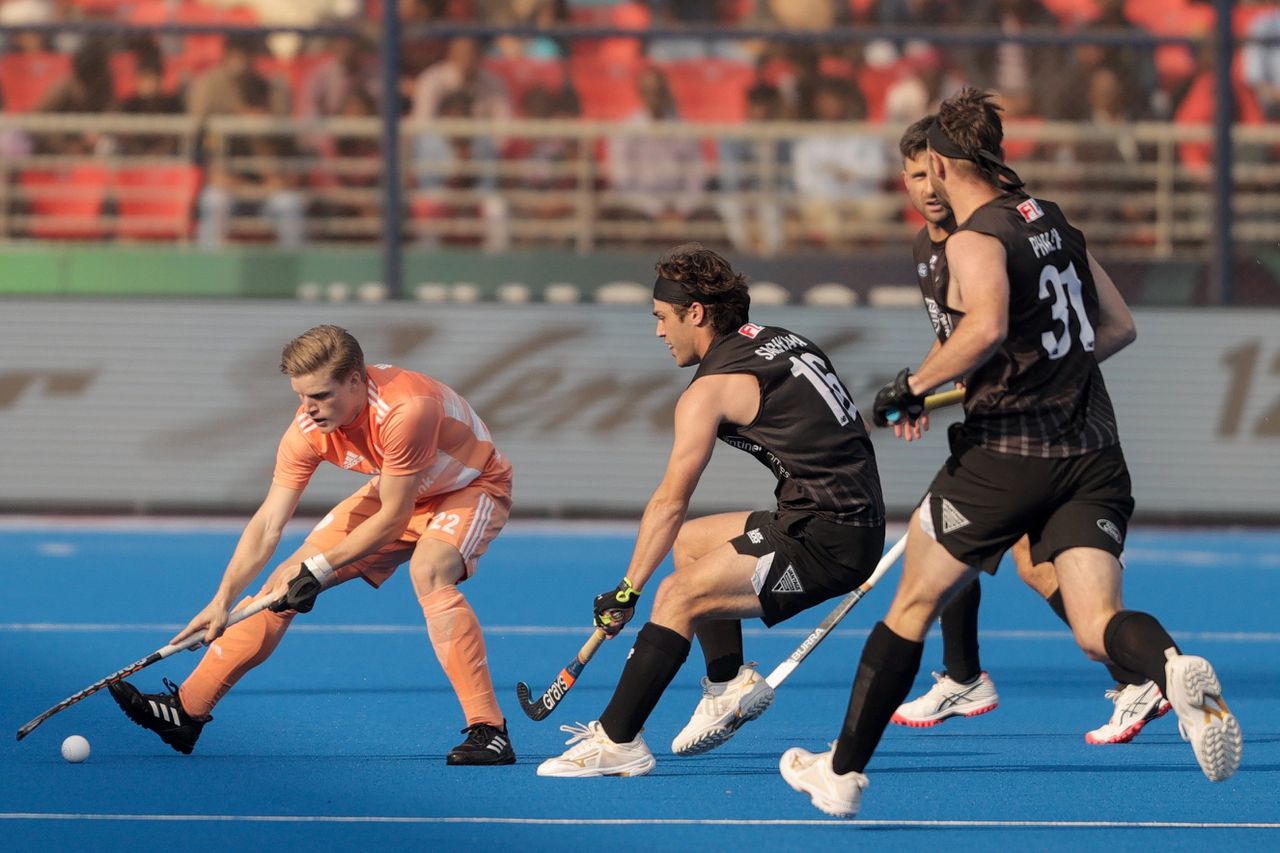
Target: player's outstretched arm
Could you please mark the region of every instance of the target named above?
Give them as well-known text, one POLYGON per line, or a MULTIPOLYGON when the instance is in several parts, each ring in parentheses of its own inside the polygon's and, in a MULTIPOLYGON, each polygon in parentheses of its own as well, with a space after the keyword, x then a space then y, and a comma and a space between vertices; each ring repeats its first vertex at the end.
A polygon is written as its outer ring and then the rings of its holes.
POLYGON ((175 645, 204 631, 204 643, 212 643, 225 630, 228 613, 236 600, 269 561, 277 546, 286 524, 293 517, 303 491, 272 484, 265 499, 244 529, 213 598, 170 642, 175 645))
POLYGON ((1093 256, 1089 252, 1088 261, 1099 303, 1099 321, 1095 330, 1095 340, 1094 355, 1099 363, 1136 341, 1137 331, 1133 316, 1114 282, 1093 256))
MULTIPOLYGON (((641 519, 634 551, 624 579, 630 589, 639 593, 672 547, 699 479, 711 456, 720 422, 728 417, 736 422, 741 413, 733 411, 734 404, 741 405, 744 398, 751 406, 751 416, 740 422, 749 422, 758 406, 758 385, 753 377, 742 375, 716 375, 702 378, 693 383, 682 395, 676 406, 673 446, 663 478, 646 506, 641 519)), ((598 625, 614 636, 634 612, 634 600, 632 606, 613 620, 598 613, 595 618, 598 625)), ((600 608, 593 603, 593 611, 600 608)))

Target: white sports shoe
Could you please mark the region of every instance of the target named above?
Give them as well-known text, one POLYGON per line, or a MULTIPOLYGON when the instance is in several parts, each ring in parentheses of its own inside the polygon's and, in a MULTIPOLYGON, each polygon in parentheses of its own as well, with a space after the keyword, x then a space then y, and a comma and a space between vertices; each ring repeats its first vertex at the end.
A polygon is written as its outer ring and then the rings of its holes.
POLYGON ((1172 708, 1153 681, 1148 680, 1138 685, 1129 684, 1106 691, 1106 697, 1114 702, 1114 711, 1107 723, 1085 734, 1086 743, 1097 745, 1128 743, 1149 723, 1165 714, 1172 708))
POLYGON ((555 777, 644 776, 655 766, 655 759, 640 734, 628 743, 616 743, 609 738, 597 720, 584 725, 561 725, 560 730, 572 735, 566 743, 571 747, 560 756, 544 760, 537 769, 537 775, 555 777))
POLYGON ((1243 749, 1243 735, 1238 721, 1230 712, 1222 697, 1221 685, 1211 664, 1202 657, 1176 654, 1170 648, 1166 653, 1166 675, 1168 699, 1178 717, 1180 732, 1184 740, 1190 742, 1197 760, 1206 776, 1212 781, 1224 781, 1238 769, 1243 749))
POLYGON ((986 672, 982 672, 973 682, 963 684, 952 679, 944 673, 932 672, 937 683, 922 696, 901 705, 890 719, 892 723, 903 726, 916 727, 928 727, 936 725, 953 716, 972 717, 992 711, 998 707, 999 698, 993 682, 986 672))
POLYGON ((760 716, 774 701, 774 691, 755 669, 753 661, 741 667, 735 677, 728 682, 718 683, 702 678, 703 695, 690 720, 674 739, 670 749, 679 755, 692 755, 704 753, 728 741, 742 725, 760 716))
POLYGON ((869 786, 869 780, 864 774, 855 772, 841 775, 834 772, 832 763, 835 747, 833 743, 831 749, 826 752, 815 754, 801 748, 791 748, 784 752, 780 760, 780 771, 785 781, 795 790, 809 795, 813 805, 822 811, 835 817, 854 818, 859 811, 862 791, 869 786))

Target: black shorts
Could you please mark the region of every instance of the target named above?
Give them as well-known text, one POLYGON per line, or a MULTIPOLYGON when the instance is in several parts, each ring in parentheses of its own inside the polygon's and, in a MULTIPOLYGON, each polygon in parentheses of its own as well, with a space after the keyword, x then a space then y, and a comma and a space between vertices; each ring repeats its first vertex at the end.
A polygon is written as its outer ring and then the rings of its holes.
POLYGON ((952 444, 952 455, 935 478, 923 502, 921 524, 955 558, 994 574, 1003 553, 1025 534, 1029 535, 1033 562, 1052 561, 1060 552, 1075 547, 1094 547, 1120 557, 1134 504, 1128 469, 1120 446, 1066 458, 1044 459, 998 453, 965 443, 957 437, 952 444))
POLYGON ((756 511, 748 517, 743 534, 729 541, 738 553, 757 558, 757 567, 752 582, 763 609, 761 618, 766 626, 772 626, 824 601, 847 594, 862 583, 874 570, 882 554, 884 542, 884 525, 860 527, 838 524, 806 512, 756 511))

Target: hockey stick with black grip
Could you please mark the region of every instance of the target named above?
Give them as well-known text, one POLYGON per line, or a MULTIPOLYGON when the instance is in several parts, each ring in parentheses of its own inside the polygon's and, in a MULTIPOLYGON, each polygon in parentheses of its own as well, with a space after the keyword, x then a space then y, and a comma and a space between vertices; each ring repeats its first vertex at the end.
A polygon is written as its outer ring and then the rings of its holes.
MULTIPOLYGON (((36 728, 49 718, 104 688, 116 683, 145 668, 180 651, 193 650, 204 644, 201 636, 195 636, 179 644, 167 644, 147 656, 92 684, 48 709, 21 727, 17 732, 17 739, 21 741, 36 728)), ((264 596, 231 613, 227 622, 227 628, 254 615, 281 600, 264 596)))
MULTIPOLYGON (((965 395, 964 389, 956 389, 931 395, 924 397, 924 411, 931 411, 938 408, 962 403, 965 395)), ((886 418, 890 424, 896 424, 901 418, 901 413, 896 410, 891 410, 886 414, 886 418)))
POLYGON ((521 708, 532 720, 540 721, 550 714, 565 697, 586 665, 591 659, 607 637, 603 629, 597 628, 570 663, 565 666, 549 686, 535 701, 532 697, 530 686, 522 680, 515 686, 521 708))

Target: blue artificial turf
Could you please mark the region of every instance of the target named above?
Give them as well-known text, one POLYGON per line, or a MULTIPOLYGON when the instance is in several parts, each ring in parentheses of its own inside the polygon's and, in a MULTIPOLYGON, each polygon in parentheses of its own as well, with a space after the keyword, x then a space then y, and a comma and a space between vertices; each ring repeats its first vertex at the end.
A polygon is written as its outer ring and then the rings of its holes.
MULTIPOLYGON (((1280 532, 1137 530, 1129 540, 1126 604, 1155 613, 1185 648, 1213 660, 1246 736, 1244 764, 1235 778, 1217 785, 1205 780, 1169 714, 1126 746, 1088 747, 1082 734, 1108 717, 1107 672, 1081 656, 1063 626, 1010 569, 984 581, 982 653, 1002 698, 998 711, 926 730, 890 728, 874 760, 859 822, 830 820, 780 780, 776 758, 791 744, 817 749, 836 735, 865 633, 884 612, 897 577, 893 571, 781 688, 773 709, 719 750, 697 758, 671 757, 668 744, 697 701, 700 658, 696 650, 649 722, 645 735, 659 762, 652 776, 633 779, 564 780, 536 778, 535 765, 564 747, 558 724, 594 719, 609 699, 630 640, 606 643, 557 712, 539 724, 520 715, 511 686, 523 678, 540 691, 589 635, 590 599, 620 576, 633 542, 626 530, 516 527, 500 536, 464 590, 486 627, 490 661, 520 761, 512 768, 449 768, 442 757, 461 738, 462 716, 427 641, 422 617, 403 570, 378 592, 356 583, 325 594, 313 613, 299 617, 278 652, 220 703, 193 756, 182 757, 124 718, 104 692, 56 716, 21 743, 8 736, 0 750, 0 832, 5 850, 139 850, 169 843, 214 849, 441 850, 518 845, 526 851, 590 847, 618 849, 807 849, 846 843, 882 850, 951 846, 1032 849, 1093 849, 1105 845, 1280 850, 1280 532), (73 732, 89 737, 94 753, 83 766, 64 763, 57 745, 73 732)), ((0 717, 11 732, 60 699, 155 649, 208 600, 237 536, 231 527, 74 526, 43 523, 0 528, 6 594, 0 602, 0 717)), ((769 632, 749 622, 746 651, 768 671, 826 613, 827 604, 769 632)), ((187 675, 197 656, 183 653, 134 677, 146 692, 187 675)), ((927 645, 918 691, 941 656, 936 634, 927 645)))

